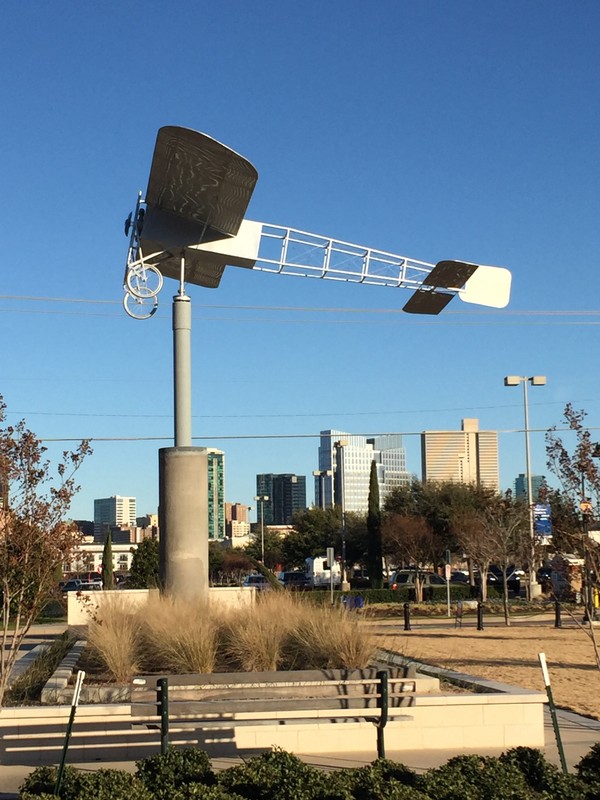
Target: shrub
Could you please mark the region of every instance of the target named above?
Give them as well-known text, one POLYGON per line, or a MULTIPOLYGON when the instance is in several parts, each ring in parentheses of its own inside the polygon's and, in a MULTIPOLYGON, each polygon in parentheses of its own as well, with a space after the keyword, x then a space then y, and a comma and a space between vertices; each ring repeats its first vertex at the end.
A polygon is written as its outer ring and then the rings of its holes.
POLYGON ((153 800, 154 794, 140 781, 134 776, 127 772, 113 769, 100 769, 96 771, 80 773, 78 792, 76 796, 76 800, 119 800, 153 800))
POLYGON ((225 789, 249 800, 311 800, 320 797, 328 797, 322 793, 326 782, 324 774, 306 764, 294 755, 277 748, 250 759, 244 764, 227 769, 217 776, 218 784, 225 789))
POLYGON ((420 779, 419 788, 437 800, 533 800, 540 797, 535 791, 529 788, 522 773, 514 764, 501 761, 497 758, 474 755, 462 755, 450 759, 445 765, 429 771, 420 779))
POLYGON ((499 756, 501 762, 513 764, 521 771, 529 787, 538 792, 547 792, 555 800, 570 800, 574 798, 581 800, 586 796, 586 786, 580 779, 572 775, 566 775, 555 766, 547 761, 541 751, 533 748, 523 747, 516 747, 499 756))
POLYGON ((596 743, 584 757, 579 762, 575 768, 580 779, 590 786, 595 788, 598 796, 600 793, 600 743, 596 743))
MULTIPOLYGON (((28 794, 32 796, 36 796, 53 795, 57 777, 57 767, 53 766, 42 766, 35 769, 29 774, 20 787, 21 796, 28 794)), ((61 795, 62 800, 76 800, 79 789, 81 772, 72 767, 67 765, 64 769, 61 784, 61 795)))
POLYGON ((170 800, 174 791, 192 783, 201 783, 211 787, 215 782, 215 778, 208 755, 204 751, 193 748, 169 748, 165 754, 158 754, 136 762, 137 769, 135 775, 153 794, 156 800, 170 800))
POLYGON ((190 783, 177 790, 170 796, 170 800, 243 800, 242 796, 228 791, 224 788, 220 786, 208 786, 198 783, 190 783))
MULTIPOLYGON (((347 797, 353 800, 426 800, 430 797, 415 787, 418 777, 413 771, 401 765, 383 759, 364 767, 345 770, 329 774, 329 791, 333 793, 335 798, 343 798, 347 797)), ((329 799, 330 795, 328 792, 325 796, 329 799)))
MULTIPOLYGON (((60 794, 61 800, 130 800, 153 800, 153 795, 142 783, 129 773, 117 770, 105 769, 90 772, 78 770, 66 765, 62 775, 60 794)), ((20 798, 53 796, 57 775, 57 767, 39 767, 28 776, 20 788, 20 798)))

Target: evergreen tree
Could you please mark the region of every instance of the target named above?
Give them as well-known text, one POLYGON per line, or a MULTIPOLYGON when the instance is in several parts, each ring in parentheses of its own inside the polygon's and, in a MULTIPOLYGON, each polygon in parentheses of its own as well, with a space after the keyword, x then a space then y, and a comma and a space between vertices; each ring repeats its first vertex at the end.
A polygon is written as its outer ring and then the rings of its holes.
POLYGON ((140 542, 136 548, 130 548, 133 554, 130 571, 130 577, 128 581, 128 587, 136 589, 155 588, 159 586, 159 543, 157 539, 147 538, 140 542))
POLYGON ((381 514, 376 462, 373 460, 371 464, 368 502, 367 529, 368 536, 367 567, 371 588, 381 589, 383 585, 382 540, 381 514))
POLYGON ((106 536, 102 558, 102 583, 103 589, 114 589, 112 545, 112 535, 110 529, 109 529, 106 536))

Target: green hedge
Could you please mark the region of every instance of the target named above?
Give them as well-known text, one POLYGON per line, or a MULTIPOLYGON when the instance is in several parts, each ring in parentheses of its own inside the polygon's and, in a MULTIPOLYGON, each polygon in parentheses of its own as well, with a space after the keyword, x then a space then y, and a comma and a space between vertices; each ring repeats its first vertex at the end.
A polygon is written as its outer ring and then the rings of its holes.
MULTIPOLYGON (((373 589, 353 590, 343 593, 338 591, 334 591, 334 601, 339 602, 342 596, 361 596, 365 602, 371 604, 416 602, 415 588, 401 587, 396 590, 386 589, 377 590, 373 589)), ((477 599, 478 595, 469 584, 450 584, 450 598, 452 603, 456 603, 458 600, 477 599)), ((423 593, 424 602, 446 603, 447 598, 446 586, 435 587, 425 587, 423 593)), ((492 599, 501 597, 495 589, 489 589, 487 598, 492 599)), ((316 592, 318 599, 321 594, 326 594, 319 599, 324 602, 330 602, 330 592, 324 593, 316 592)))
MULTIPOLYGON (((170 749, 167 753, 136 762, 136 775, 114 770, 80 771, 66 767, 60 797, 64 800, 189 800, 315 800, 469 800, 596 800, 600 795, 600 744, 596 744, 576 767, 576 775, 566 775, 547 761, 539 750, 523 747, 511 749, 497 758, 463 754, 452 758, 444 765, 420 774, 405 766, 385 759, 379 759, 366 766, 327 772, 311 766, 292 754, 277 748, 217 773, 213 772, 207 755, 202 751, 189 748, 170 749)), ((56 774, 56 768, 40 767, 31 773, 21 788, 20 800, 31 800, 51 797, 56 774)))

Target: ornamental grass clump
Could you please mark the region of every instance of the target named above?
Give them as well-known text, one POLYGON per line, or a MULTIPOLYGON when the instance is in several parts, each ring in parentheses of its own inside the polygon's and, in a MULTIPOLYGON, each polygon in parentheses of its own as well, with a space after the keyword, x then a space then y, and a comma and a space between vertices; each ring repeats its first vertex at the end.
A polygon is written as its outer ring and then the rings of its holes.
POLYGON ((117 683, 127 683, 140 669, 140 629, 138 615, 127 608, 123 597, 114 595, 106 598, 102 605, 101 614, 89 622, 87 637, 88 645, 94 655, 117 683))
POLYGON ((274 671, 286 666, 285 662, 286 646, 291 634, 304 613, 304 607, 290 594, 264 592, 253 606, 233 612, 226 621, 223 636, 225 658, 229 669, 245 671, 274 671))
POLYGON ((302 608, 303 614, 298 617, 294 626, 290 631, 286 645, 288 669, 360 669, 368 667, 372 663, 377 647, 376 639, 360 622, 360 618, 352 616, 342 609, 317 607, 306 603, 302 608))
POLYGON ((209 673, 215 670, 219 637, 218 633, 221 625, 221 618, 217 610, 200 601, 196 602, 181 598, 162 597, 157 594, 150 596, 140 618, 140 629, 142 640, 144 666, 150 671, 171 671, 177 673, 209 673))

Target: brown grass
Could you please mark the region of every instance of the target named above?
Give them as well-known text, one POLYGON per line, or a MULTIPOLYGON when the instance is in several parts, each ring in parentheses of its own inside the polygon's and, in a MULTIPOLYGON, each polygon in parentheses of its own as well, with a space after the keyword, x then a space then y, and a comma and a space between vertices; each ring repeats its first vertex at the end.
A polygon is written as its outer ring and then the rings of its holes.
POLYGON ((140 611, 141 639, 144 665, 151 671, 160 670, 188 673, 208 673, 214 671, 217 655, 219 620, 212 608, 209 613, 208 605, 153 594, 149 597, 148 604, 140 611))
POLYGON ((232 670, 241 671, 271 671, 279 669, 284 665, 286 645, 291 631, 295 628, 303 612, 302 608, 293 595, 277 593, 263 593, 259 602, 249 609, 241 609, 231 615, 225 626, 224 637, 224 653, 232 670))
POLYGON ((226 613, 213 607, 162 597, 157 593, 150 596, 146 605, 134 614, 128 611, 118 597, 102 609, 102 620, 89 625, 88 645, 117 682, 127 681, 138 672, 208 673, 218 670, 245 671, 269 671, 279 669, 364 668, 372 661, 377 643, 371 632, 361 624, 359 617, 338 608, 323 607, 303 602, 293 594, 265 593, 253 606, 226 613))
POLYGON ((140 669, 140 651, 139 622, 137 616, 128 609, 121 596, 112 596, 102 605, 102 618, 95 619, 89 623, 87 636, 88 644, 102 665, 113 677, 116 682, 128 682, 140 669))
POLYGON ((362 625, 359 617, 338 608, 314 606, 306 603, 303 607, 303 612, 294 629, 290 631, 288 645, 288 656, 290 668, 297 669, 323 668, 338 669, 365 668, 371 663, 378 645, 374 636, 362 625))

